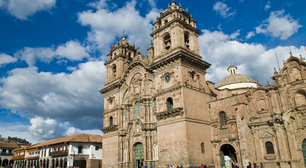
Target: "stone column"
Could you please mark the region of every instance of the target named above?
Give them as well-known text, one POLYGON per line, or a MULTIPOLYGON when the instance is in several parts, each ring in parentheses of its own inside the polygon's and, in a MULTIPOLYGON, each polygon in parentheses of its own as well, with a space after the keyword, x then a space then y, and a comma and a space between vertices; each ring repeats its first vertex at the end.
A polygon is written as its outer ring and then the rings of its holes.
POLYGON ((53 168, 53 163, 51 159, 49 159, 49 168, 53 168))
MULTIPOLYGON (((289 158, 289 154, 288 145, 287 147, 288 142, 286 142, 284 127, 278 124, 276 126, 275 124, 274 131, 275 131, 277 144, 275 146, 277 145, 277 149, 279 154, 279 159, 282 160, 288 160, 289 158)), ((280 166, 283 168, 288 168, 291 166, 286 162, 280 162, 280 166)), ((277 152, 276 150, 275 152, 277 152)))
POLYGON ((149 140, 149 150, 148 157, 150 160, 154 160, 152 158, 152 138, 151 133, 150 131, 149 140))

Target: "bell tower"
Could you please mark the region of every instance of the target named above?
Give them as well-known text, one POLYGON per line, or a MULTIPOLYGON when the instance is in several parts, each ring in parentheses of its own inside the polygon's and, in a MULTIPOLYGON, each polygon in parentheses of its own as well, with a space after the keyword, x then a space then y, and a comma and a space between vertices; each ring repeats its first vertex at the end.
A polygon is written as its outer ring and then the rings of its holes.
POLYGON ((210 92, 205 79, 206 69, 210 68, 210 64, 201 59, 199 47, 198 36, 201 32, 196 27, 196 22, 189 13, 188 9, 183 9, 180 3, 178 6, 173 0, 165 11, 161 10, 160 15, 153 24, 154 30, 150 35, 153 37, 154 43, 153 61, 150 67, 154 73, 154 82, 156 86, 156 108, 152 111, 156 117, 157 133, 157 142, 159 150, 158 155, 158 167, 161 168, 173 164, 181 164, 188 168, 196 167, 201 163, 213 165, 212 149, 210 143, 211 138, 210 127, 210 120, 207 111, 207 102, 210 98, 210 92))
POLYGON ((153 37, 155 49, 154 47, 154 55, 156 59, 165 57, 174 51, 179 49, 184 50, 188 52, 198 58, 201 59, 200 53, 199 49, 198 36, 201 32, 196 28, 196 22, 189 13, 188 8, 186 10, 182 9, 181 4, 177 5, 173 0, 168 6, 168 8, 164 11, 160 10, 160 15, 153 24, 154 30, 150 35, 153 37))

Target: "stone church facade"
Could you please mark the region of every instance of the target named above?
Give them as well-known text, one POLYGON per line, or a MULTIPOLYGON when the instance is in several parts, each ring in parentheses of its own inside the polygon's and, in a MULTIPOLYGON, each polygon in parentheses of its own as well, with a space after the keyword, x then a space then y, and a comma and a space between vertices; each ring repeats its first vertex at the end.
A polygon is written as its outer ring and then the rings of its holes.
POLYGON ((275 69, 272 85, 268 84, 263 87, 249 77, 237 73, 237 68, 232 65, 228 68, 229 76, 221 80, 217 87, 211 82, 205 79, 206 71, 211 65, 203 60, 199 50, 198 36, 200 32, 196 27, 196 22, 188 12, 178 5, 173 0, 165 11, 161 10, 160 15, 153 24, 154 30, 151 34, 153 41, 148 49, 148 56, 143 56, 135 45, 128 42, 125 36, 111 48, 105 64, 107 73, 105 88, 99 91, 104 95, 104 109, 103 148, 102 168, 138 168, 142 165, 165 168, 169 165, 176 165, 181 164, 185 167, 198 167, 205 162, 208 167, 220 168, 224 164, 239 162, 240 166, 246 167, 248 162, 261 164, 265 167, 298 168, 305 167, 306 149, 306 62, 301 58, 290 56, 279 73, 275 69))

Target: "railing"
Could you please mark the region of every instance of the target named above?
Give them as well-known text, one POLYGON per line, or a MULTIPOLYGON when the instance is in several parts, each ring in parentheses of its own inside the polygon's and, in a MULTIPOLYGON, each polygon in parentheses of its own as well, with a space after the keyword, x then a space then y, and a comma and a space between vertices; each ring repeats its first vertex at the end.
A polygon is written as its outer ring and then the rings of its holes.
POLYGON ((68 150, 64 150, 66 151, 54 151, 49 153, 49 156, 54 156, 52 157, 57 156, 67 156, 68 154, 68 150))
POLYGON ((13 156, 13 153, 12 152, 6 153, 8 152, 1 152, 0 155, 3 156, 13 156))
POLYGON ((39 159, 40 155, 38 154, 33 154, 31 155, 27 155, 26 154, 25 159, 39 159))

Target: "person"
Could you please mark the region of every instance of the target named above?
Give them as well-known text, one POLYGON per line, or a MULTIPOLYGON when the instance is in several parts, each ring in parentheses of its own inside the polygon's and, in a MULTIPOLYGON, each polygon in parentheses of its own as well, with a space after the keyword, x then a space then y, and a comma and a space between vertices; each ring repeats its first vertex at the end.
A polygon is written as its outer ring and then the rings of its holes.
POLYGON ((239 163, 237 161, 236 165, 236 168, 239 168, 239 163))
POLYGON ((253 168, 256 168, 256 163, 253 163, 253 168))
POLYGON ((180 168, 179 165, 179 163, 176 168, 180 168))
POLYGON ((204 162, 204 168, 207 168, 206 164, 204 162))
POLYGON ((147 168, 147 165, 145 164, 144 168, 147 168))
POLYGON ((223 163, 222 168, 225 168, 225 165, 223 163))
POLYGON ((168 168, 173 168, 172 165, 168 168))
POLYGON ((252 165, 249 161, 247 167, 248 168, 252 168, 252 165))
POLYGON ((152 164, 150 162, 150 168, 153 168, 152 164))
POLYGON ((204 165, 202 163, 201 168, 204 168, 204 165))
POLYGON ((183 168, 182 163, 180 167, 181 168, 183 168))

